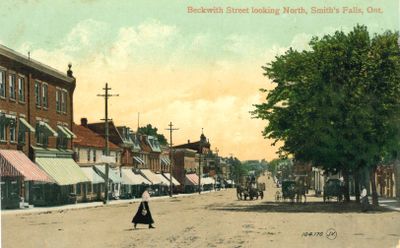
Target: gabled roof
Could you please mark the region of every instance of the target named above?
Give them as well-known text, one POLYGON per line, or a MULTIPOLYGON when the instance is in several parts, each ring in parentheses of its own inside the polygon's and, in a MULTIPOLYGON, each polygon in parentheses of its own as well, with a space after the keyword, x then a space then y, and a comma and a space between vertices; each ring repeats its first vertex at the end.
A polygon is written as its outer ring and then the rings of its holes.
MULTIPOLYGON (((112 121, 109 121, 109 141, 117 145, 121 145, 124 144, 123 140, 119 132, 116 127, 112 121)), ((88 128, 98 134, 104 138, 105 136, 105 123, 103 122, 99 122, 101 123, 92 123, 88 124, 88 128)))
POLYGON ((160 146, 157 138, 153 136, 149 136, 151 135, 147 136, 147 142, 148 144, 151 148, 153 152, 161 152, 160 146))
MULTIPOLYGON (((99 148, 101 149, 105 148, 105 139, 99 134, 84 126, 74 124, 73 127, 73 131, 77 138, 73 139, 74 146, 75 145, 87 147, 99 148)), ((119 149, 119 147, 113 143, 109 141, 109 148, 113 150, 115 150, 119 149)))

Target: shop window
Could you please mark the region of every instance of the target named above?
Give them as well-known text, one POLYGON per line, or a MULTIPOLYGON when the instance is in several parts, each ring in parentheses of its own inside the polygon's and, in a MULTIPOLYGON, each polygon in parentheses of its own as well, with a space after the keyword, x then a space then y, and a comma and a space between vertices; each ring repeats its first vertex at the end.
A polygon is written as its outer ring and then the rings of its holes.
POLYGON ((34 90, 35 90, 35 94, 36 106, 41 106, 40 88, 40 83, 39 81, 35 81, 34 90))
POLYGON ((0 71, 0 97, 1 97, 5 98, 6 96, 6 89, 5 84, 6 86, 5 77, 5 71, 1 70, 0 71))
POLYGON ((10 99, 15 100, 16 100, 16 87, 15 74, 9 74, 9 95, 10 99))
POLYGON ((21 77, 19 78, 18 79, 18 94, 19 98, 18 98, 20 102, 25 102, 25 78, 21 77))
POLYGON ((77 184, 76 193, 78 195, 80 195, 82 191, 81 187, 82 189, 82 187, 81 183, 79 183, 77 184))

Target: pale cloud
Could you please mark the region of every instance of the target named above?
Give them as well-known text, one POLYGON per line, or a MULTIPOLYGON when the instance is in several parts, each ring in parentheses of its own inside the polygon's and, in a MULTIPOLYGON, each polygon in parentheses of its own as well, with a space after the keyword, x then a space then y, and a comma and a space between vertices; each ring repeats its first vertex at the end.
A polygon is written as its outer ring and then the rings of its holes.
MULTIPOLYGON (((103 116, 104 100, 96 95, 101 92, 105 82, 109 82, 113 93, 119 93, 119 97, 111 98, 109 107, 110 115, 118 125, 126 125, 136 128, 137 122, 137 113, 141 112, 141 124, 153 123, 162 133, 171 120, 180 128, 174 139, 176 144, 198 139, 202 127, 214 148, 218 147, 222 156, 232 153, 242 159, 271 159, 275 157, 276 147, 270 147, 271 141, 263 139, 261 133, 267 122, 251 118, 249 111, 254 109, 253 104, 262 102, 265 97, 259 92, 259 88, 274 88, 269 79, 263 76, 261 66, 285 52, 288 48, 277 45, 269 47, 263 47, 261 42, 244 35, 232 34, 219 43, 215 38, 203 33, 196 34, 185 38, 177 27, 161 23, 155 20, 146 21, 136 26, 120 27, 111 39, 107 24, 89 19, 79 23, 68 33, 59 47, 53 50, 33 49, 33 44, 25 43, 20 50, 31 50, 33 58, 65 72, 69 61, 73 63, 74 74, 77 79, 77 86, 74 96, 74 111, 76 123, 82 117, 87 117, 90 122, 99 121, 103 116), (187 63, 197 56, 201 57, 195 64, 187 63), (210 49, 217 52, 212 56, 206 57, 210 49)), ((294 37, 291 45, 298 48, 305 47, 309 36, 302 33, 294 37)))

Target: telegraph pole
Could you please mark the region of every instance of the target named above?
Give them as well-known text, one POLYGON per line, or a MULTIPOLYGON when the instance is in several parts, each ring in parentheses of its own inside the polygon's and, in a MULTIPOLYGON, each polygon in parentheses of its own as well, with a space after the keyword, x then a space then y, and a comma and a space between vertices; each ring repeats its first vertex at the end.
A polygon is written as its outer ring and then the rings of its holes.
MULTIPOLYGON (((108 83, 106 83, 104 88, 103 89, 105 92, 105 94, 100 94, 96 95, 105 98, 105 119, 101 119, 105 121, 105 156, 109 156, 110 152, 109 151, 109 121, 113 119, 108 119, 108 98, 112 97, 113 96, 120 96, 117 94, 113 95, 109 94, 109 90, 111 90, 112 89, 108 87, 108 83)), ((107 204, 109 201, 109 196, 108 191, 109 185, 109 164, 107 161, 105 169, 106 178, 105 183, 105 198, 103 201, 104 204, 107 204)))
POLYGON ((173 193, 172 176, 172 171, 173 163, 172 148, 172 132, 176 130, 179 130, 179 128, 173 128, 173 125, 171 121, 169 125, 169 128, 165 129, 170 131, 170 140, 169 144, 170 152, 170 164, 169 168, 170 174, 170 197, 172 197, 173 193))

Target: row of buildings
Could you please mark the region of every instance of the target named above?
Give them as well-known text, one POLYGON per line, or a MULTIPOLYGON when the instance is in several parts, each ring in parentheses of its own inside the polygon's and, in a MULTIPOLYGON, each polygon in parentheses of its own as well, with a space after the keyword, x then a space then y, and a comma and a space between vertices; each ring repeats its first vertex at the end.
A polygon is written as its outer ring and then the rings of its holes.
MULTIPOLYGON (((14 208, 33 205, 37 206, 62 204, 74 202, 102 200, 106 197, 105 186, 105 154, 106 142, 104 137, 105 122, 89 123, 86 118, 81 118, 79 125, 73 122, 74 111, 73 95, 77 83, 70 66, 66 74, 0 45, 0 165, 2 208, 14 208)), ((212 189, 218 184, 231 183, 229 165, 215 153, 211 152, 209 140, 202 133, 199 141, 179 145, 170 150, 167 146, 161 146, 156 137, 135 132, 131 128, 109 121, 109 145, 110 153, 106 162, 110 164, 109 179, 109 198, 126 198, 139 197, 144 187, 150 185, 156 195, 167 195, 171 181, 175 193, 191 192, 212 189)))

